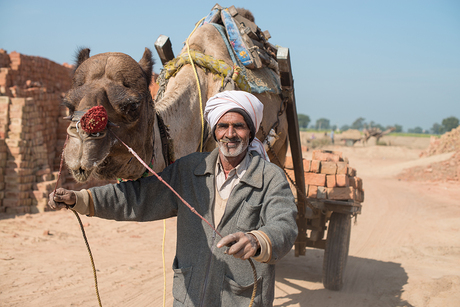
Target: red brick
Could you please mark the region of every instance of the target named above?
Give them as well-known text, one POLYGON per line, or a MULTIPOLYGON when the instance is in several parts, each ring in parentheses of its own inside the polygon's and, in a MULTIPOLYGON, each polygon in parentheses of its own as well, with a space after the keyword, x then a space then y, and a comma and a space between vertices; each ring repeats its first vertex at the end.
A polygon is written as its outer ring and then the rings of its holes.
POLYGON ((311 164, 311 160, 309 160, 303 159, 303 162, 304 172, 310 172, 311 164))
POLYGON ((348 168, 348 163, 346 162, 337 162, 337 174, 347 174, 348 168))
POLYGON ((0 113, 1 111, 0 115, 1 114, 7 115, 9 110, 9 105, 4 103, 1 103, 0 101, 0 113))
POLYGON ((322 186, 326 186, 326 175, 324 174, 306 173, 304 173, 305 177, 305 183, 311 185, 322 186))
POLYGON ((30 198, 30 193, 25 191, 13 190, 8 190, 6 191, 5 192, 5 198, 10 198, 25 199, 30 198))
POLYGON ((336 175, 327 175, 326 178, 326 186, 329 187, 335 187, 336 185, 336 175))
POLYGON ((37 170, 35 174, 36 176, 40 176, 51 173, 51 169, 49 168, 44 168, 46 169, 41 169, 37 170))
POLYGON ((16 139, 8 138, 4 140, 6 141, 5 142, 8 147, 25 147, 27 144, 28 143, 20 139, 16 139))
POLYGON ((341 187, 348 187, 349 185, 349 177, 346 175, 342 174, 338 175, 340 174, 336 175, 336 186, 341 187))
POLYGON ((310 198, 317 198, 317 193, 318 187, 314 185, 308 185, 308 192, 307 196, 310 198))
POLYGON ((356 176, 354 177, 349 177, 349 182, 350 186, 351 186, 356 189, 362 190, 363 188, 363 183, 361 178, 356 176))
POLYGON ((292 157, 290 156, 286 156, 286 161, 285 159, 284 167, 287 169, 294 169, 292 157))
POLYGON ((290 169, 287 169, 285 170, 288 176, 293 180, 295 180, 295 175, 294 170, 290 169))
POLYGON ((362 190, 354 189, 354 200, 358 202, 364 202, 364 191, 362 190))
POLYGON ((312 152, 312 160, 318 160, 325 161, 336 162, 343 161, 342 156, 342 152, 334 151, 316 150, 312 152))
POLYGON ((48 197, 48 193, 45 191, 33 190, 35 191, 31 191, 31 198, 38 199, 46 198, 48 197))
POLYGON ((337 166, 335 162, 331 162, 321 161, 321 169, 320 171, 322 174, 335 175, 337 171, 337 166))
POLYGON ((31 152, 31 148, 29 147, 10 147, 9 150, 11 155, 26 154, 30 154, 31 152))
POLYGON ((33 173, 33 169, 29 168, 6 168, 5 173, 5 175, 9 175, 24 176, 30 175, 33 173))
POLYGON ((354 189, 351 187, 335 187, 333 188, 327 188, 327 191, 328 199, 335 200, 352 200, 354 195, 354 189))
POLYGON ((21 205, 21 201, 19 199, 15 198, 4 198, 2 202, 3 202, 3 206, 8 207, 14 207, 19 206, 21 205))
POLYGON ((11 104, 16 105, 25 105, 23 106, 30 105, 34 105, 34 99, 32 98, 11 98, 11 104))
POLYGON ((52 181, 43 182, 34 184, 33 186, 34 190, 46 191, 50 191, 54 190, 54 188, 56 184, 56 180, 52 180, 52 181))
MULTIPOLYGON (((8 105, 10 102, 10 98, 6 96, 0 96, 0 105, 8 105)), ((3 70, 2 71, 3 73, 3 70)))
POLYGON ((313 173, 319 173, 321 168, 321 161, 317 160, 311 160, 310 168, 310 172, 313 173))

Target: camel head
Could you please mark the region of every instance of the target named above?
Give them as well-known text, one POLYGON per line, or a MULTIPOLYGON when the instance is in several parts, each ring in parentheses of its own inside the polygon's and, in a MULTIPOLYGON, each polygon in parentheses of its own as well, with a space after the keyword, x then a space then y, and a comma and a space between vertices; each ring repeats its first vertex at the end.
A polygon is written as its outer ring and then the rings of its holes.
POLYGON ((91 177, 98 179, 111 180, 117 178, 136 179, 141 176, 145 169, 117 139, 115 134, 137 153, 145 161, 150 162, 153 154, 153 128, 155 111, 149 87, 152 77, 153 61, 151 51, 146 48, 142 58, 139 63, 126 54, 118 53, 105 53, 89 56, 89 49, 83 49, 79 52, 73 78, 72 89, 65 95, 64 104, 69 110, 71 122, 67 130, 69 138, 64 153, 65 161, 73 176, 79 182, 85 182, 91 177), (103 127, 101 131, 91 133, 82 128, 80 121, 86 112, 96 106, 102 106, 106 110, 108 117, 108 125, 103 127))

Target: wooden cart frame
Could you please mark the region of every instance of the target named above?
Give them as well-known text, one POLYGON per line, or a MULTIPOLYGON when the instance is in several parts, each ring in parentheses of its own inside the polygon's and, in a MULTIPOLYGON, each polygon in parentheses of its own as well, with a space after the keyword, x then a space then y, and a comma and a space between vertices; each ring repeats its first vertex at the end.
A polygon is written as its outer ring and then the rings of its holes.
POLYGON ((325 250, 324 256, 322 280, 325 288, 331 290, 340 290, 343 285, 343 280, 348 254, 351 230, 351 217, 361 213, 361 204, 354 201, 336 201, 324 199, 315 199, 307 198, 306 193, 303 162, 294 90, 294 85, 288 48, 279 47, 277 57, 279 66, 283 96, 288 98, 287 110, 288 132, 290 146, 294 169, 295 183, 297 191, 297 204, 298 212, 297 216, 298 236, 295 243, 295 256, 304 255, 307 247, 317 248, 325 250), (327 239, 323 238, 327 229, 327 239))

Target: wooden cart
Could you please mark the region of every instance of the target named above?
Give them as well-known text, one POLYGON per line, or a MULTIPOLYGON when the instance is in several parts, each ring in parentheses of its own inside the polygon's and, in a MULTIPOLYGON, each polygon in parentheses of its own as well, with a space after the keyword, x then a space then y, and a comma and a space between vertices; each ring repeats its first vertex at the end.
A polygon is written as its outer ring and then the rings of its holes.
POLYGON ((324 249, 323 273, 322 277, 324 288, 331 290, 340 290, 343 285, 343 280, 349 249, 352 216, 361 213, 361 204, 352 200, 348 201, 342 201, 307 198, 306 193, 303 162, 294 91, 294 87, 289 52, 289 48, 279 48, 277 56, 280 70, 282 88, 284 97, 289 97, 289 102, 287 108, 289 140, 294 169, 298 214, 297 218, 298 230, 298 236, 295 243, 295 256, 304 255, 307 247, 324 249), (327 232, 327 238, 324 237, 327 232))

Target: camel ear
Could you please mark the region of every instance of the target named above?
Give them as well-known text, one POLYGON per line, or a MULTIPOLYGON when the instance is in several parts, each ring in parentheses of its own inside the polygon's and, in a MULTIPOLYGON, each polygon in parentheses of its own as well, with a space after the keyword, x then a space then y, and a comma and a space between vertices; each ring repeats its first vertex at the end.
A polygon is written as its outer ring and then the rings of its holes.
POLYGON ((76 58, 77 62, 75 66, 75 70, 86 60, 90 57, 90 49, 88 48, 80 48, 78 52, 76 58))
POLYGON ((153 59, 151 50, 149 48, 145 48, 145 50, 142 58, 139 62, 139 64, 146 75, 149 86, 150 85, 152 78, 152 76, 154 61, 153 59))

